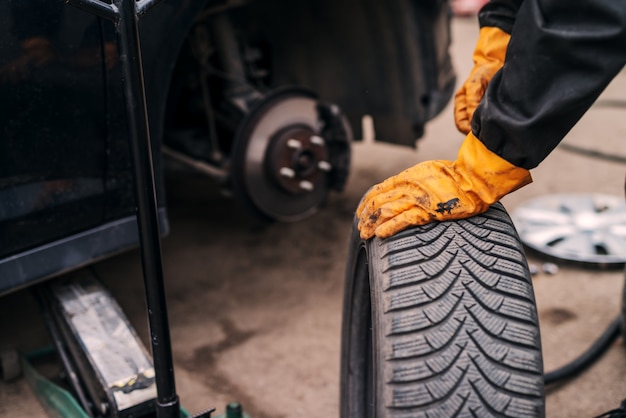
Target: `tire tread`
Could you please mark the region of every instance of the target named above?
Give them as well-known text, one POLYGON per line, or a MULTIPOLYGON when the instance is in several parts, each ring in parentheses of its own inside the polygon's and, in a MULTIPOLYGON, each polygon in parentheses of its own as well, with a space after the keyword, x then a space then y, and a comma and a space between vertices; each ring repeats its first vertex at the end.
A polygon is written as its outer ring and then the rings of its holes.
POLYGON ((380 346, 384 372, 383 387, 386 411, 390 417, 465 416, 535 417, 544 415, 544 393, 540 337, 532 284, 521 243, 506 211, 497 203, 487 213, 464 220, 431 224, 406 230, 386 240, 375 239, 371 245, 373 257, 379 261, 380 268, 373 273, 374 286, 379 286, 378 303, 384 343, 380 346))

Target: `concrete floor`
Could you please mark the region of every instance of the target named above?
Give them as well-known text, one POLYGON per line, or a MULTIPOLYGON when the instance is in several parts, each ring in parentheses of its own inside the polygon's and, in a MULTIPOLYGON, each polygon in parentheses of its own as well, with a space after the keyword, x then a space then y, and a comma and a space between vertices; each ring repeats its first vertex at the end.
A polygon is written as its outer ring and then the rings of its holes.
MULTIPOLYGON (((453 159, 463 137, 455 130, 450 106, 430 124, 417 150, 369 142, 354 145, 353 171, 346 192, 332 195, 323 211, 305 222, 260 227, 247 222, 235 203, 219 194, 211 180, 182 172, 169 174, 167 181, 171 235, 162 243, 178 393, 185 408, 194 413, 215 405, 221 414, 227 402, 238 399, 253 418, 308 417, 338 417, 338 381, 342 293, 347 244, 354 207, 367 188, 404 168, 427 159, 453 159)), ((556 368, 581 353, 619 312, 624 273, 562 266, 556 275, 540 274, 534 277, 546 371, 556 368)), ((547 393, 547 417, 591 417, 618 406, 626 394, 626 353, 621 338, 587 373, 547 393)), ((577 155, 558 149, 533 173, 534 183, 504 199, 508 211, 532 197, 564 192, 600 192, 622 196, 624 188, 624 166, 577 155)), ((139 255, 134 251, 97 264, 94 269, 116 297, 144 341, 148 341, 139 255)), ((13 344, 25 351, 47 344, 49 340, 28 292, 17 292, 0 299, 0 333, 3 344, 13 344)), ((621 155, 626 155, 624 109, 593 108, 567 138, 567 142, 621 155)), ((0 416, 20 418, 44 415, 24 381, 8 384, 0 382, 0 416)), ((478 27, 474 17, 454 20, 452 54, 461 80, 469 70, 478 27)), ((606 98, 622 99, 626 86, 626 74, 621 74, 604 94, 606 98)), ((528 261, 541 265, 544 260, 531 257, 528 261)))

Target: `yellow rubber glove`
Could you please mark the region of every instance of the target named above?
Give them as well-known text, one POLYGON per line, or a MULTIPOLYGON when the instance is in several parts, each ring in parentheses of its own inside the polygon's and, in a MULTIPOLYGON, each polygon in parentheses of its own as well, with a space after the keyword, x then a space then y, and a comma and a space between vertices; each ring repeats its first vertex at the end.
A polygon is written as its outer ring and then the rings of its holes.
POLYGON ((359 217, 358 228, 363 239, 369 239, 375 235, 381 238, 386 238, 410 226, 427 224, 431 222, 466 218, 486 211, 493 204, 509 193, 533 181, 528 170, 515 166, 489 150, 470 132, 464 141, 459 151, 456 161, 425 161, 391 177, 370 189, 363 198, 355 214, 359 217))
POLYGON ((458 130, 465 134, 469 133, 471 129, 470 125, 473 115, 483 96, 490 81, 496 72, 503 66, 510 35, 496 27, 484 27, 480 29, 479 36, 473 55, 474 66, 467 79, 455 96, 454 109, 454 116, 456 125, 458 130))

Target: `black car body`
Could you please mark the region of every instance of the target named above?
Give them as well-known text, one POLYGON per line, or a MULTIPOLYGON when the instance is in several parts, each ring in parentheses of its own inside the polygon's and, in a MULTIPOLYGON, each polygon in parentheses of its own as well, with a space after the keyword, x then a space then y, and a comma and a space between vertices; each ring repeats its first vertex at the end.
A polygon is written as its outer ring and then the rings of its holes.
MULTIPOLYGON (((424 125, 444 107, 453 92, 454 76, 449 57, 449 9, 446 1, 309 0, 294 2, 283 0, 229 0, 217 1, 163 0, 140 20, 140 30, 146 95, 156 177, 161 233, 167 233, 168 225, 162 181, 162 146, 179 159, 199 164, 228 187, 239 188, 244 201, 249 197, 239 171, 237 152, 251 143, 242 127, 256 121, 278 97, 303 97, 313 102, 338 104, 345 124, 341 135, 360 137, 360 118, 366 114, 374 116, 378 137, 411 147, 422 134, 424 125)), ((128 141, 128 120, 124 103, 123 80, 114 24, 58 0, 0 0, 0 289, 2 295, 138 245, 133 182, 128 141)), ((341 151, 325 150, 324 156, 344 171, 325 181, 322 194, 342 187, 350 156, 344 145, 341 151)), ((318 204, 323 195, 299 208, 303 194, 299 190, 288 195, 297 213, 284 216, 296 218, 318 204)), ((286 179, 281 194, 292 185, 286 179)), ((315 182, 319 175, 304 178, 315 182)))

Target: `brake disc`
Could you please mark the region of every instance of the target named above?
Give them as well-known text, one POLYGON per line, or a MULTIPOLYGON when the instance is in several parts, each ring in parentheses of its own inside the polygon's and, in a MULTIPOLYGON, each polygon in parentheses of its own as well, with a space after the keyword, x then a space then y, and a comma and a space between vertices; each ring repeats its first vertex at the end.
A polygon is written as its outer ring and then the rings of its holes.
POLYGON ((596 194, 558 194, 531 199, 517 208, 513 213, 512 217, 521 239, 526 246, 540 253, 562 260, 608 267, 621 267, 626 261, 626 204, 624 198, 612 195, 596 194))
POLYGON ((324 202, 330 189, 329 176, 333 168, 331 164, 328 139, 323 136, 324 123, 321 119, 317 101, 314 95, 299 89, 282 91, 266 96, 242 122, 236 135, 232 157, 233 163, 231 172, 234 192, 246 206, 261 218, 289 222, 301 220, 314 214, 324 202))

